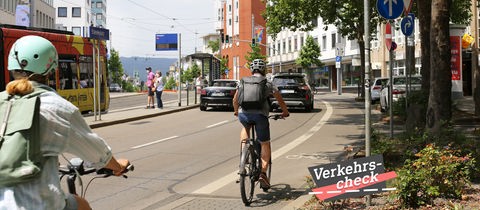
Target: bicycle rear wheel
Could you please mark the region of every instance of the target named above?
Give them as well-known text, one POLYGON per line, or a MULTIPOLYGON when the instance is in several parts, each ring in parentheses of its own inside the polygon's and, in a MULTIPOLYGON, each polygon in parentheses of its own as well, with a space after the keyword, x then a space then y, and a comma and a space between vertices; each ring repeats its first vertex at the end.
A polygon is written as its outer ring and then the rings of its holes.
POLYGON ((255 184, 254 174, 255 166, 254 167, 255 161, 253 155, 253 147, 248 143, 246 143, 242 151, 240 166, 240 189, 242 200, 245 205, 245 206, 249 206, 253 199, 254 190, 255 184))

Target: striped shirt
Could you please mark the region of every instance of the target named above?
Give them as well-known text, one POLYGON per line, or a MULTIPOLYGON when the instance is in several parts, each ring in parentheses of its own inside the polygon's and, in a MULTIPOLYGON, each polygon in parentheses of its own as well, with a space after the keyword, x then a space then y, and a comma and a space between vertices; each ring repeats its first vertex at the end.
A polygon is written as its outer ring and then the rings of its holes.
MULTIPOLYGON (((9 210, 21 209, 30 210, 30 209, 41 210, 63 209, 65 205, 65 201, 66 195, 60 187, 60 182, 58 172, 58 156, 64 153, 68 153, 92 163, 94 167, 101 168, 105 166, 112 157, 111 149, 104 140, 92 131, 76 107, 53 91, 40 94, 40 116, 41 150, 46 160, 38 179, 11 187, 0 188, 0 210, 8 209, 9 210)), ((35 86, 41 85, 34 82, 35 86)))

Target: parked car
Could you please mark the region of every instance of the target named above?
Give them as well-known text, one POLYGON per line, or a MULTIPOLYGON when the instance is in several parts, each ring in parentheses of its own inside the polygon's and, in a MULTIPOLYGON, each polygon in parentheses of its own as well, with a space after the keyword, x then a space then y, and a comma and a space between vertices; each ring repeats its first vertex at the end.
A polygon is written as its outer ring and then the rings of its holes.
MULTIPOLYGON (((393 102, 395 102, 399 100, 399 98, 405 97, 406 91, 406 84, 407 78, 404 76, 394 76, 393 79, 392 98, 393 102)), ((384 111, 388 109, 389 101, 388 103, 389 98, 388 96, 389 92, 390 80, 388 80, 388 81, 383 88, 380 95, 380 99, 381 111, 384 111)), ((410 91, 414 91, 422 89, 421 88, 421 76, 416 75, 418 76, 412 76, 410 82, 410 91)))
POLYGON ((122 92, 122 90, 121 86, 117 83, 111 83, 109 87, 109 91, 112 92, 122 92))
MULTIPOLYGON (((303 108, 307 112, 311 112, 314 108, 314 96, 310 87, 306 81, 305 75, 297 73, 290 73, 286 74, 279 74, 272 76, 272 84, 278 87, 279 90, 288 108, 303 108)), ((278 103, 272 95, 270 98, 271 110, 278 109, 280 108, 278 103)))
POLYGON ((389 78, 385 77, 379 77, 375 78, 373 83, 372 84, 370 88, 371 88, 371 99, 372 103, 380 100, 380 95, 382 88, 387 82, 389 78))
POLYGON ((238 84, 238 80, 226 79, 217 79, 212 82, 212 86, 206 87, 200 90, 200 111, 206 111, 208 107, 225 107, 233 109, 233 103, 232 101, 236 91, 236 88, 238 84))

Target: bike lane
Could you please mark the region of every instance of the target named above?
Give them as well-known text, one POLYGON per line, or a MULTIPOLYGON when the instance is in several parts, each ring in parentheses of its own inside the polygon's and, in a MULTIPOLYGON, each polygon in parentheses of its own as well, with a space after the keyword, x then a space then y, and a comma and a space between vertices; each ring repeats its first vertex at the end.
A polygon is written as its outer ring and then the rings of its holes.
MULTIPOLYGON (((301 207, 311 196, 306 182, 307 175, 309 177, 308 167, 342 161, 346 158, 345 145, 364 145, 364 102, 355 102, 355 94, 348 94, 338 95, 331 93, 320 93, 316 98, 316 115, 299 129, 302 135, 294 134, 286 134, 272 142, 273 169, 272 174, 272 189, 267 193, 263 193, 258 187, 255 191, 256 196, 251 206, 261 209, 292 209, 301 207)), ((225 176, 198 189, 161 208, 162 209, 244 209, 239 193, 239 184, 234 183, 238 179, 237 171, 225 172, 225 176), (238 198, 230 197, 233 188, 238 198)))

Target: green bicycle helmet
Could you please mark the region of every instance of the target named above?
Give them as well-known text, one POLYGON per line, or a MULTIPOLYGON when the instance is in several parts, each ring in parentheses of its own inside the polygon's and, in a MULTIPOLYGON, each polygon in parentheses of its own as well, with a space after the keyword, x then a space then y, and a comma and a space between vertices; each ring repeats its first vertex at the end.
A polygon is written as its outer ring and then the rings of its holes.
POLYGON ((258 72, 264 75, 265 73, 265 62, 261 59, 254 59, 251 64, 250 66, 252 73, 257 72, 258 72))
POLYGON ((31 72, 35 74, 45 75, 49 73, 50 71, 55 70, 58 65, 58 55, 56 49, 51 42, 44 38, 39 36, 30 35, 19 38, 13 45, 10 51, 8 58, 8 71, 20 70, 27 71, 31 72))

